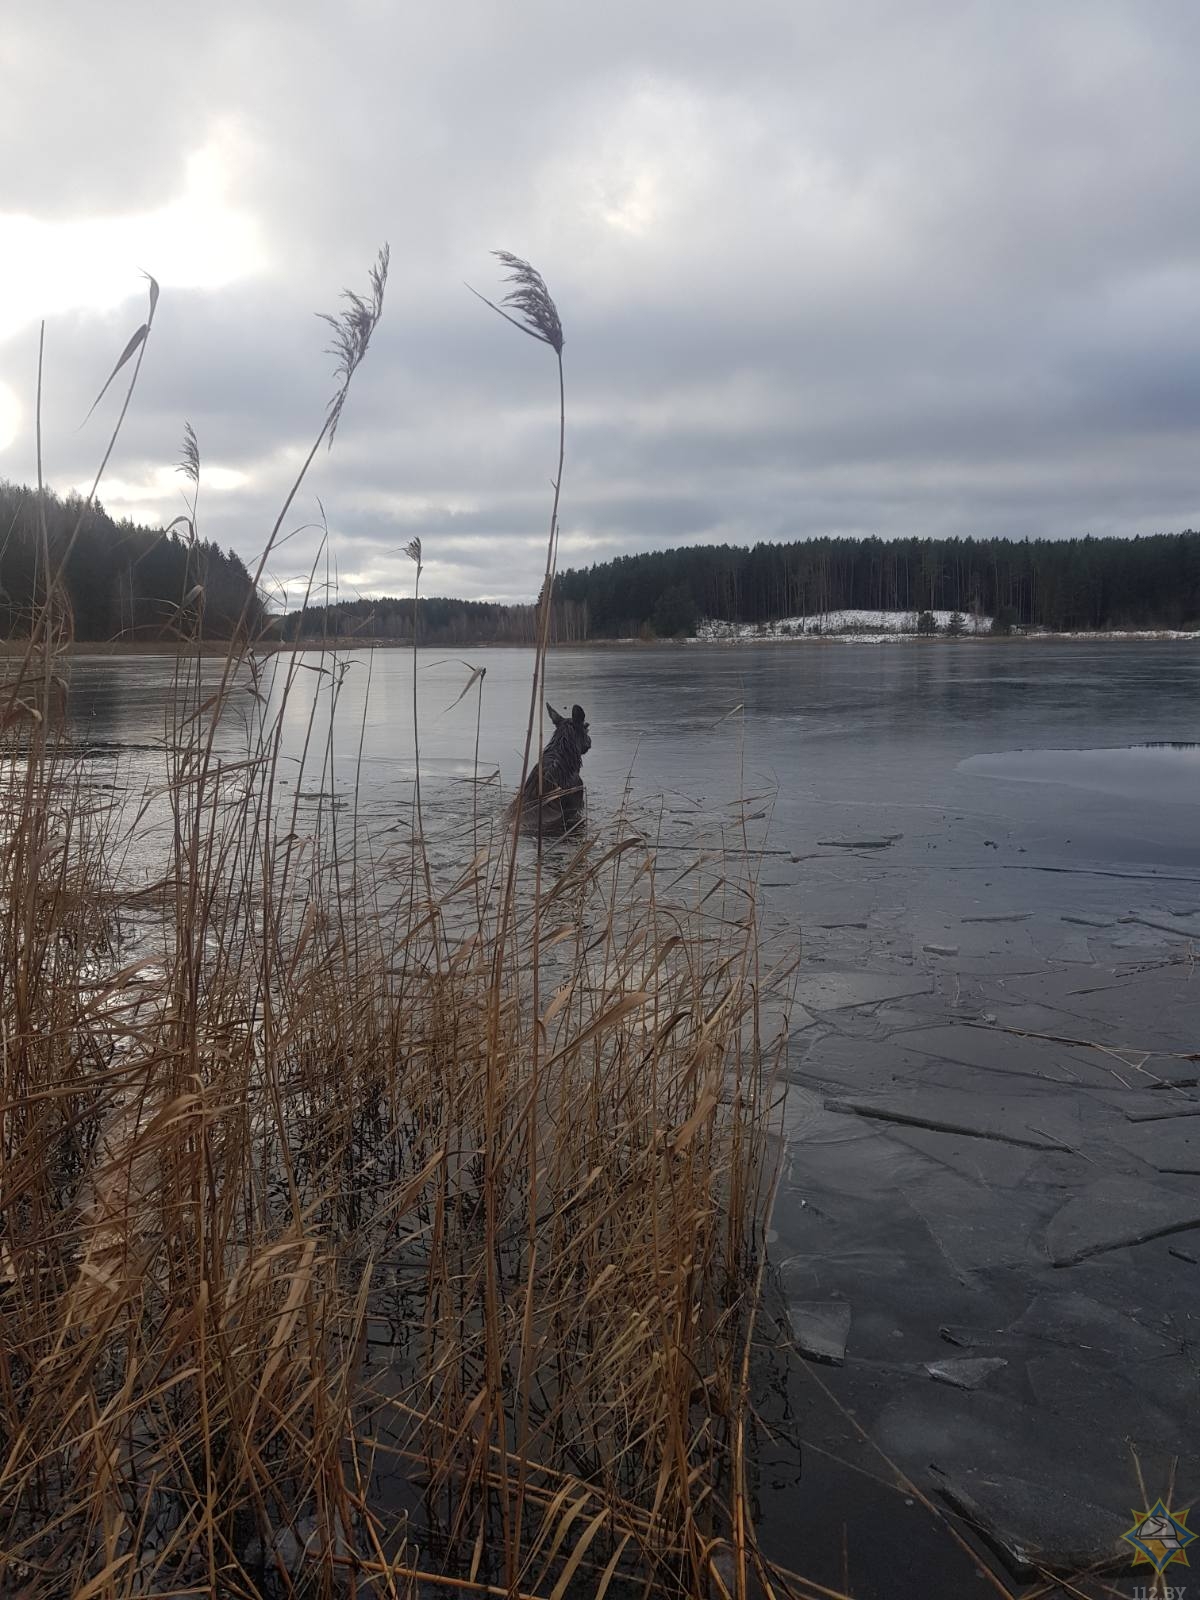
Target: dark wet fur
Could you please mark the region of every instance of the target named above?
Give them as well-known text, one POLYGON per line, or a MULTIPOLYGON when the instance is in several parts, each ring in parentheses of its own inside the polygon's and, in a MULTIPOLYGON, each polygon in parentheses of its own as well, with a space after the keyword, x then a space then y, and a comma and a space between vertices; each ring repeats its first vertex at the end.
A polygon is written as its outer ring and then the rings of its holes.
POLYGON ((540 826, 542 832, 561 832, 576 825, 582 816, 584 799, 581 771, 582 758, 592 746, 584 710, 578 705, 573 706, 570 718, 565 717, 547 703, 547 709, 554 725, 554 733, 542 752, 541 760, 528 775, 520 797, 522 826, 536 828, 539 824, 539 784, 541 792, 540 826))

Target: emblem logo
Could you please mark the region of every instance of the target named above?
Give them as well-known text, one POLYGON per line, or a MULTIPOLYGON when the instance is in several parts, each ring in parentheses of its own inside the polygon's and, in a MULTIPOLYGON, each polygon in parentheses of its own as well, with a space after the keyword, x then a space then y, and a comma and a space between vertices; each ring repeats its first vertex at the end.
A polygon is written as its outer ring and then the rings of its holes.
POLYGON ((1160 1497, 1148 1511, 1135 1512, 1135 1519, 1132 1527, 1122 1535, 1123 1540, 1134 1548, 1133 1565, 1147 1561, 1159 1575, 1174 1562, 1188 1567, 1187 1548, 1199 1535, 1186 1527, 1187 1511, 1176 1514, 1172 1513, 1160 1497))

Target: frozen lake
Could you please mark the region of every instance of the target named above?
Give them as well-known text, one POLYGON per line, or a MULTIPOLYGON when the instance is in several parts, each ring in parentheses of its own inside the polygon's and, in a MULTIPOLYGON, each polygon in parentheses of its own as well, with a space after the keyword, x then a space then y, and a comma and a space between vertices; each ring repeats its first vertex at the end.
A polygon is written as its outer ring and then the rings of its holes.
MULTIPOLYGON (((749 792, 773 795, 773 843, 808 850, 826 836, 901 834, 889 858, 941 868, 971 865, 970 832, 948 835, 947 822, 968 821, 987 831, 1009 832, 1044 865, 1096 860, 1106 867, 1200 866, 1200 844, 1185 812, 1200 796, 1200 761, 1189 747, 1200 741, 1200 651, 1186 644, 1003 643, 785 644, 737 647, 611 648, 557 652, 549 660, 547 693, 556 706, 584 705, 594 736, 585 771, 591 802, 603 809, 618 802, 630 775, 641 802, 660 795, 668 809, 720 806, 749 792), (934 845, 954 859, 926 860, 934 845)), ((484 666, 478 769, 515 780, 528 704, 528 655, 521 650, 477 650, 466 664, 439 653, 421 656, 422 765, 427 785, 472 775, 478 690, 452 705, 473 666, 484 666)), ((411 656, 405 651, 347 652, 333 747, 345 779, 363 742, 365 796, 383 814, 403 803, 412 772, 411 656)), ((170 658, 80 656, 74 658, 70 718, 81 740, 129 753, 162 737, 174 663, 170 658)), ((316 699, 318 741, 330 696, 330 677, 301 670, 290 703, 288 718, 298 746, 316 699)))
MULTIPOLYGON (((753 794, 767 938, 803 946, 788 1062, 787 1150, 772 1239, 777 1323, 826 1362, 762 1358, 760 1412, 778 1435, 758 1441, 762 1524, 774 1554, 818 1580, 865 1597, 989 1591, 934 1517, 893 1483, 881 1450, 949 1515, 969 1514, 1009 1556, 1073 1571, 1112 1558, 1142 1489, 1188 1505, 1198 1490, 1200 1303, 1200 1007, 1193 959, 1200 933, 1200 650, 1186 643, 941 642, 863 647, 840 643, 562 650, 548 662, 548 696, 557 707, 585 706, 594 746, 583 768, 593 812, 622 802, 662 818, 668 839, 753 794)), ((421 660, 423 785, 433 844, 450 850, 474 804, 478 715, 478 773, 498 772, 511 793, 529 703, 527 652, 482 649, 466 664, 433 654, 421 660), (483 681, 452 705, 474 665, 487 668, 483 681)), ((362 740, 361 816, 381 829, 407 816, 412 789, 411 656, 401 650, 349 654, 328 772, 305 778, 315 794, 349 783, 362 740)), ((72 732, 131 782, 155 772, 173 661, 81 656, 72 663, 72 732)), ((315 705, 318 744, 334 679, 303 669, 287 714, 296 749, 315 705)), ((502 803, 499 787, 478 791, 493 814, 502 803)))

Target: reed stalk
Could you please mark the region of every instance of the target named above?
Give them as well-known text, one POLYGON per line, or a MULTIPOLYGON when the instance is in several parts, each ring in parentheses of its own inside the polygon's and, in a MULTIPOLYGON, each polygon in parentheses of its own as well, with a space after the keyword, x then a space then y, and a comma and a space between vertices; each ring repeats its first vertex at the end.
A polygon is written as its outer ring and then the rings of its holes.
MULTIPOLYGON (((341 801, 359 782, 334 764, 334 728, 351 681, 336 650, 266 656, 244 629, 218 661, 204 656, 203 605, 180 605, 181 658, 159 766, 115 771, 115 791, 96 789, 71 727, 36 698, 66 619, 49 560, 45 625, 7 690, 0 769, 0 1590, 35 1599, 179 1594, 468 1595, 743 1594, 768 1571, 754 1548, 747 1490, 747 1351, 753 1338, 769 1168, 771 1052, 756 1023, 760 984, 753 888, 730 856, 660 873, 653 831, 623 813, 531 861, 492 788, 473 783, 469 811, 414 802, 420 856, 341 801)), ((338 390, 258 564, 259 578, 308 467, 334 432, 381 308, 387 256, 337 325, 338 390)), ((558 312, 559 450, 522 783, 543 685, 565 442, 558 312)), ((476 775, 485 678, 477 675, 476 775)))

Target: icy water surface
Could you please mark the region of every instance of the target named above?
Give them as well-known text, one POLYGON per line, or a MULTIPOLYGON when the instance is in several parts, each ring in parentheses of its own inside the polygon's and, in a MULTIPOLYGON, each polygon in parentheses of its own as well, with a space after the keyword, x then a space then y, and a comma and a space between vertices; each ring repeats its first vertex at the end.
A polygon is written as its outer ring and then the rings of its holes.
POLYGON ((1021 782, 1056 784, 1118 796, 1135 802, 1147 798, 1193 805, 1200 804, 1200 744, 1180 741, 1161 741, 1150 743, 1093 749, 1021 750, 971 757, 962 763, 963 772, 1021 782))
MULTIPOLYGON (((1185 643, 935 643, 860 647, 846 644, 563 650, 549 661, 549 699, 586 708, 594 745, 583 770, 594 809, 631 799, 641 815, 660 815, 668 842, 743 795, 756 796, 767 938, 804 949, 791 1039, 784 1175, 773 1224, 775 1349, 759 1363, 758 1490, 765 1539, 778 1559, 859 1599, 995 1592, 949 1537, 942 1515, 1013 1573, 1096 1571, 1072 1592, 1126 1592, 1135 1578, 1121 1537, 1144 1493, 1187 1507, 1200 1488, 1200 1060, 1200 981, 1192 961, 1200 939, 1200 651, 1185 643)), ((421 658, 422 766, 430 834, 451 844, 478 805, 486 814, 516 780, 529 697, 527 653, 493 650, 421 658), (473 665, 487 667, 483 682, 453 704, 473 665)), ((305 805, 350 784, 361 739, 360 817, 382 832, 410 816, 412 657, 384 651, 353 655, 340 683, 332 768, 294 777, 305 805)), ((155 772, 173 663, 162 657, 75 660, 70 715, 79 738, 130 781, 155 772)), ((315 704, 318 748, 335 678, 303 669, 287 711, 291 749, 299 750, 315 704)))
MULTIPOLYGON (((986 833, 1015 831, 1043 865, 1100 859, 1105 866, 1198 864, 1200 845, 1182 810, 1196 798, 1197 752, 1186 747, 1200 740, 1200 653, 1187 644, 1082 644, 1013 641, 1005 644, 788 645, 575 650, 556 653, 548 665, 548 696, 558 706, 582 703, 592 724, 593 748, 584 770, 592 802, 603 807, 618 803, 630 775, 639 798, 660 797, 668 815, 721 805, 746 792, 773 796, 775 845, 809 850, 821 841, 900 833, 890 857, 941 869, 970 864, 977 842, 971 832, 947 832, 947 822, 969 822, 986 833), (1028 793, 998 779, 1026 780, 1028 793)), ((527 655, 519 650, 477 650, 468 664, 438 652, 421 655, 422 773, 451 813, 461 806, 466 781, 476 770, 516 780, 529 699, 527 655), (476 687, 452 705, 474 665, 486 667, 480 707, 476 687)), ((368 815, 396 816, 412 791, 411 658, 407 651, 350 652, 337 692, 332 785, 350 783, 361 741, 360 801, 368 815)), ((121 755, 126 776, 156 775, 174 666, 169 657, 79 657, 73 663, 71 725, 100 758, 121 755)), ((307 655, 289 698, 287 720, 293 752, 300 751, 315 702, 313 749, 320 750, 335 680, 307 655)), ((268 675, 286 671, 288 657, 269 663, 268 675)))

